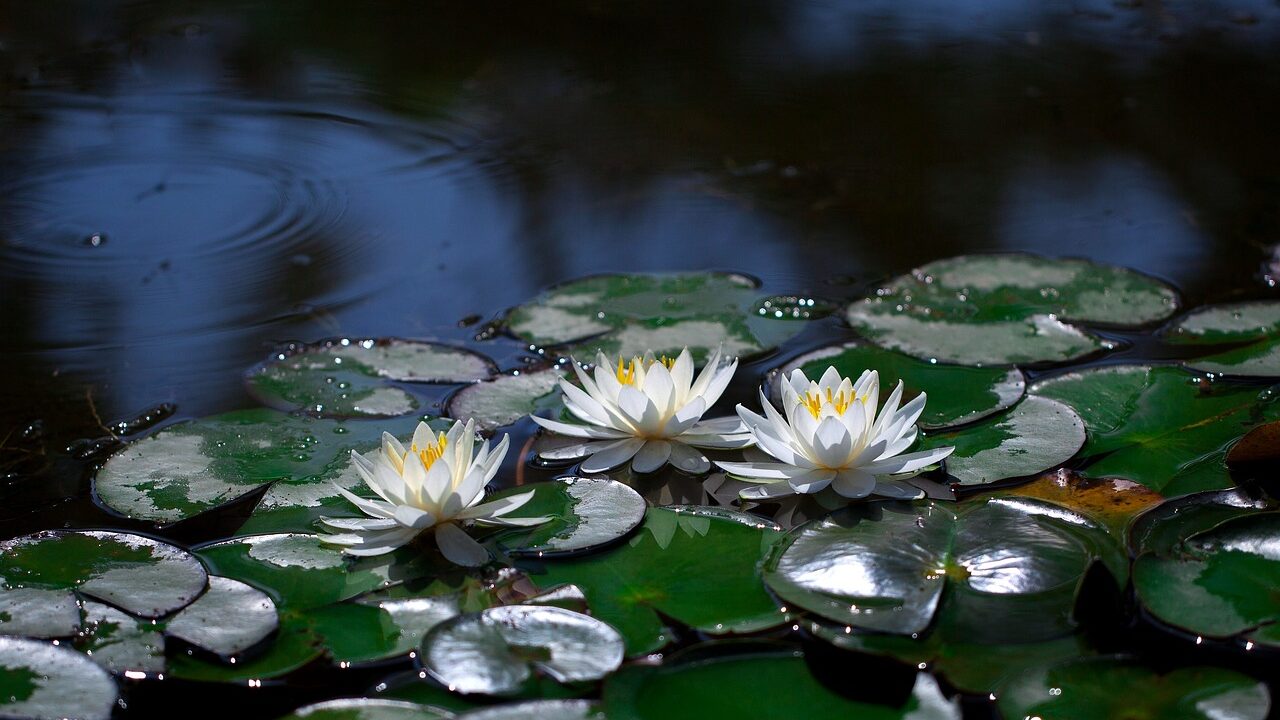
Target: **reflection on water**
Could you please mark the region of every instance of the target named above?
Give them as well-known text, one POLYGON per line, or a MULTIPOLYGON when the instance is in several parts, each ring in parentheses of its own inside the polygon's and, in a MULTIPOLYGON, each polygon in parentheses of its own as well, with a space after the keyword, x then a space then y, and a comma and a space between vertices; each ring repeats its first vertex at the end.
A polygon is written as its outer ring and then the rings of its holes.
MULTIPOLYGON (((103 433, 99 426, 169 400, 187 417, 245 405, 239 374, 281 341, 339 335, 471 338, 459 318, 489 318, 556 282, 598 271, 724 268, 754 273, 774 292, 850 298, 863 282, 945 255, 993 248, 1079 255, 1149 271, 1179 283, 1195 301, 1266 292, 1254 275, 1280 234, 1274 132, 1280 94, 1275 68, 1280 6, 1266 1, 1029 3, 871 2, 524 5, 379 3, 356 14, 343 2, 213 3, 59 2, 7 4, 0 12, 0 287, 6 374, 0 390, 0 432, 42 418, 52 447, 103 433)), ((518 362, 519 345, 501 338, 483 348, 509 368, 518 362)))

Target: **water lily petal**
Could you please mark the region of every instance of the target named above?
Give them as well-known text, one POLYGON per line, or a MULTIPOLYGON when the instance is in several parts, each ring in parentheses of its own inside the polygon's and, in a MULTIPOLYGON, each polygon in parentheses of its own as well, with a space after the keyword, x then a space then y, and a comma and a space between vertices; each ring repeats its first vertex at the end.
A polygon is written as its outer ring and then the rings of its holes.
POLYGON ((687 432, 679 436, 679 441, 694 447, 709 449, 742 449, 756 444, 754 436, 749 433, 732 434, 723 436, 706 434, 702 435, 691 435, 687 432))
POLYGON ((788 483, 795 492, 803 494, 811 494, 819 492, 829 486, 837 475, 836 471, 823 468, 815 468, 789 478, 788 483))
POLYGON ((435 528, 435 540, 443 556, 454 564, 470 567, 477 567, 486 563, 489 559, 489 552, 454 523, 444 523, 435 528))
POLYGON ((628 461, 636 454, 645 443, 644 439, 636 438, 627 438, 607 444, 584 461, 581 466, 582 471, 588 473, 598 473, 607 471, 628 461))
POLYGON ((925 495, 924 491, 917 487, 905 482, 889 480, 877 480, 873 492, 877 495, 898 499, 908 500, 920 498, 925 495))
POLYGON ((414 431, 411 441, 411 449, 422 451, 438 444, 438 440, 434 431, 424 422, 419 422, 414 431))
POLYGON ((388 503, 381 503, 361 498, 335 483, 334 486, 340 494, 359 509, 372 517, 383 519, 389 519, 394 517, 394 506, 388 503))
POLYGON ((494 500, 468 508, 457 515, 458 519, 474 519, 478 520, 498 517, 514 511, 526 504, 534 497, 534 490, 525 492, 494 500))
POLYGON ((411 542, 421 531, 408 528, 398 528, 390 531, 362 534, 335 536, 321 536, 325 542, 344 545, 343 552, 350 555, 360 557, 381 555, 390 552, 411 542))
POLYGON ((609 425, 609 416, 600 402, 581 389, 574 385, 566 379, 561 379, 558 384, 564 396, 564 401, 567 408, 585 422, 600 425, 609 425))
POLYGON ((797 494, 787 482, 777 482, 759 485, 756 485, 740 490, 739 497, 744 500, 755 501, 763 501, 797 494))
POLYGON ((652 435, 660 431, 662 424, 662 416, 659 409, 652 400, 643 392, 632 386, 624 386, 620 392, 618 405, 623 417, 631 426, 636 435, 652 435))
POLYGON ((504 434, 496 447, 490 453, 487 442, 483 447, 484 457, 483 461, 475 464, 477 468, 482 474, 484 479, 482 484, 487 484, 495 475, 508 451, 510 440, 509 436, 504 434))
POLYGON ((722 348, 717 348, 708 359, 702 370, 693 382, 690 388, 690 395, 705 396, 713 378, 717 371, 722 357, 722 348))
POLYGON ((665 465, 671 454, 671 443, 660 440, 651 440, 644 443, 632 460, 632 470, 638 473, 650 473, 665 465))
POLYGON ((483 473, 477 470, 471 470, 464 478, 457 488, 445 498, 441 511, 442 517, 447 518, 457 517, 464 509, 473 505, 475 501, 483 495, 483 489, 487 481, 483 473))
POLYGON ((393 519, 355 518, 333 518, 325 517, 320 520, 325 525, 334 529, 355 532, 364 532, 383 531, 401 527, 399 523, 393 519))
POLYGON ((680 471, 693 475, 701 475, 707 473, 711 467, 710 461, 704 454, 682 442, 674 441, 671 444, 671 452, 670 463, 680 471))
POLYGON ((435 523, 436 519, 432 513, 409 505, 401 505, 395 509, 395 521, 405 527, 420 530, 430 527, 435 523))
POLYGON ((682 404, 688 401, 691 395, 690 391, 693 383, 694 363, 687 347, 682 350, 673 363, 671 369, 671 378, 675 390, 676 404, 682 404))
POLYGON ((876 461, 862 467, 863 470, 879 475, 890 475, 913 472, 941 461, 950 455, 954 451, 954 447, 945 447, 936 449, 901 455, 876 461))
POLYGON ((833 366, 828 366, 818 382, 818 388, 821 394, 825 395, 829 393, 833 395, 837 392, 840 385, 844 379, 838 370, 833 366))
POLYGON ((616 439, 624 437, 629 434, 612 428, 606 428, 597 426, 572 424, 540 417, 533 414, 530 418, 542 428, 555 433, 576 437, 595 439, 616 439))
POLYGON ((814 460, 820 465, 827 467, 841 467, 850 459, 850 455, 853 449, 853 437, 850 430, 840 418, 830 416, 823 419, 819 424, 816 431, 813 444, 815 452, 814 460))
POLYGON ((719 468, 732 475, 747 479, 788 480, 794 476, 802 474, 806 470, 783 463, 759 462, 736 462, 716 461, 715 463, 719 468))
POLYGON ((675 398, 675 387, 669 371, 666 366, 661 363, 656 363, 648 367, 641 387, 643 392, 650 400, 662 418, 668 417, 676 410, 674 402, 675 398))
POLYGON ((704 434, 715 435, 721 435, 745 433, 749 430, 743 420, 735 415, 710 419, 702 419, 683 434, 689 435, 700 435, 704 434))
POLYGON ((601 440, 574 444, 562 447, 550 448, 539 451, 539 457, 548 460, 556 461, 561 460, 577 460, 592 454, 617 440, 601 440))
POLYGON ((832 484, 833 489, 841 496, 850 499, 856 499, 868 496, 876 486, 876 479, 873 474, 861 469, 846 469, 839 472, 832 484))
POLYGON ((421 482, 420 500, 437 509, 453 489, 453 470, 445 459, 441 458, 432 464, 430 468, 425 472, 425 476, 421 482))
POLYGON ((553 519, 549 516, 541 517, 519 517, 515 518, 507 517, 492 517, 478 518, 474 521, 478 524, 493 526, 522 527, 531 527, 545 523, 553 519))
POLYGON ((663 430, 662 435, 669 438, 683 434, 697 424, 706 408, 705 400, 700 397, 695 397, 673 415, 667 422, 663 430))

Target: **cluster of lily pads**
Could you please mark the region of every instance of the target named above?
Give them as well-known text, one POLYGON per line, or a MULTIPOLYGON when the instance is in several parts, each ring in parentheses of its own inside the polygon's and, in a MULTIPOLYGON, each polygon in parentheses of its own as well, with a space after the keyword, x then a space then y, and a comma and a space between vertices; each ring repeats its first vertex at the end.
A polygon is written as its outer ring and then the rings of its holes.
POLYGON ((1271 702, 1265 674, 1280 655, 1280 510, 1255 470, 1276 459, 1280 416, 1270 383, 1280 377, 1280 302, 1256 301, 1183 310, 1177 291, 1156 279, 1117 267, 1020 255, 976 255, 938 261, 883 284, 836 315, 834 303, 800 296, 762 297, 751 278, 719 273, 596 276, 556 287, 506 314, 502 325, 536 360, 506 373, 473 349, 402 339, 341 340, 289 347, 246 374, 247 389, 265 406, 171 424, 122 448, 95 472, 93 495, 110 513, 154 524, 156 536, 211 516, 244 518, 232 535, 191 547, 117 530, 50 530, 2 543, 0 570, 0 716, 108 718, 120 697, 165 678, 270 687, 304 667, 387 669, 368 693, 298 708, 291 717, 639 718, 780 717, 961 718, 960 694, 1005 716, 1266 718, 1271 702), (730 356, 761 372, 760 402, 733 412, 730 356), (1124 637, 1151 628, 1186 660, 1156 664, 1124 637), (1127 361, 1135 343, 1174 359, 1157 363, 1127 361), (531 414, 545 429, 503 462, 510 442, 529 436, 531 414), (883 404, 870 382, 903 383, 883 404), (442 386, 452 386, 437 417, 427 413, 442 386))

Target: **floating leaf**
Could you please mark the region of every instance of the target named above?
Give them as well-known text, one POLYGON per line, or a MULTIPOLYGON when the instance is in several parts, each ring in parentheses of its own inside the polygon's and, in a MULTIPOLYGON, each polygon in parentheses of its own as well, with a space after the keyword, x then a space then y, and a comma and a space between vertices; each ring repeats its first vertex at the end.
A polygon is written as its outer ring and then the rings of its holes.
POLYGON ((1067 507, 1101 523, 1116 539, 1124 538, 1126 529, 1131 519, 1163 500, 1159 494, 1136 482, 1119 478, 1088 478, 1071 471, 1062 469, 1039 476, 1031 482, 993 491, 990 497, 1022 497, 1039 499, 1067 507))
POLYGON ((1081 472, 1090 477, 1118 477, 1133 480, 1167 496, 1231 487, 1224 457, 1232 444, 1256 424, 1280 418, 1280 408, 1258 389, 1210 382, 1176 368, 1139 365, 1118 365, 1075 371, 1035 383, 1029 390, 1033 395, 1056 399, 1072 407, 1082 418, 1090 434, 1081 454, 1088 463, 1081 472))
POLYGON ((1130 544, 1136 556, 1145 553, 1176 554, 1184 540, 1232 519, 1267 511, 1280 510, 1280 502, 1264 498, 1253 498, 1242 489, 1234 488, 1229 490, 1200 492, 1168 500, 1142 514, 1134 521, 1130 531, 1130 544))
POLYGON ((760 581, 760 564, 781 533, 772 524, 757 518, 752 526, 733 519, 681 509, 652 508, 647 513, 643 526, 629 541, 610 550, 586 556, 526 563, 531 579, 544 589, 572 583, 582 589, 594 616, 617 628, 626 640, 627 655, 637 655, 659 649, 671 639, 661 617, 669 617, 698 630, 714 635, 761 630, 784 623, 787 618, 765 592, 760 581))
POLYGON ((168 673, 175 678, 196 681, 242 683, 249 681, 259 681, 286 675, 306 665, 320 656, 322 652, 318 639, 305 622, 286 613, 281 616, 281 623, 274 640, 265 647, 262 653, 246 657, 237 657, 233 663, 229 663, 207 659, 189 653, 177 653, 170 659, 168 673))
POLYGON ((398 435, 411 434, 417 418, 403 418, 391 423, 342 422, 294 416, 263 408, 228 413, 172 425, 151 436, 129 444, 112 456, 98 472, 93 484, 96 495, 108 508, 133 518, 168 523, 186 519, 226 504, 272 481, 310 485, 352 450, 373 448, 384 429, 398 435))
POLYGON ((1134 565, 1134 586, 1139 600, 1158 620, 1200 636, 1219 639, 1239 639, 1244 642, 1280 646, 1273 634, 1256 632, 1280 622, 1280 542, 1280 512, 1263 512, 1234 518, 1188 537, 1175 547, 1160 553, 1149 552, 1139 556, 1134 565))
POLYGON ((426 705, 403 701, 372 698, 345 698, 317 703, 300 708, 279 720, 444 720, 455 717, 452 712, 426 705))
POLYGON ((1178 718, 1212 720, 1263 720, 1269 714, 1270 698, 1265 685, 1249 677, 1233 671, 1210 667, 1180 668, 1164 676, 1124 658, 1100 657, 1071 660, 1059 664, 1032 668, 1015 679, 999 694, 998 707, 1005 718, 1043 717, 1048 718, 1178 718))
POLYGON ((1074 627, 1073 610, 1078 590, 1089 567, 1102 560, 1122 584, 1127 574, 1127 556, 1099 525, 1065 508, 1038 500, 1005 498, 954 506, 924 500, 909 504, 878 502, 845 509, 795 529, 781 542, 765 568, 764 579, 771 589, 785 600, 842 625, 904 635, 922 633, 931 626, 950 637, 971 642, 991 641, 1031 642, 1069 634, 1074 627))
POLYGON ((326 605, 429 573, 431 569, 419 551, 407 547, 386 555, 366 558, 352 558, 344 555, 338 547, 326 544, 317 536, 296 533, 248 536, 204 545, 197 548, 196 552, 216 574, 245 582, 266 592, 282 608, 302 610, 326 605))
POLYGON ((1280 301, 1250 301, 1243 302, 1211 305, 1196 309, 1171 324, 1164 334, 1166 341, 1179 344, 1216 344, 1245 342, 1280 336, 1280 301))
POLYGON ((575 552, 610 543, 627 535, 644 520, 646 508, 645 500, 631 487, 607 478, 585 478, 571 477, 552 482, 519 486, 494 495, 495 499, 534 490, 535 496, 527 503, 508 517, 552 517, 550 522, 531 528, 502 531, 497 537, 499 543, 510 552, 518 554, 541 555, 575 552))
POLYGON ((76 639, 75 646, 100 666, 112 673, 121 674, 126 672, 161 673, 165 670, 165 641, 160 627, 154 621, 137 619, 107 605, 90 601, 84 603, 84 629, 76 639))
POLYGON ((1206 356, 1185 363, 1190 369, 1222 376, 1251 377, 1273 377, 1280 376, 1280 338, 1274 338, 1240 348, 1206 356))
POLYGON ((715 273, 689 273, 664 275, 598 275, 556 286, 533 300, 511 310, 506 321, 511 333, 535 346, 566 346, 562 352, 585 362, 593 362, 597 349, 609 356, 643 355, 646 351, 673 356, 687 346, 699 363, 720 346, 728 356, 754 355, 770 349, 801 331, 803 321, 776 318, 755 308, 758 283, 742 275, 715 273))
POLYGON ((1008 408, 1022 398, 1025 387, 1025 378, 1019 369, 979 368, 932 363, 862 342, 853 342, 817 350, 797 358, 781 368, 780 375, 789 376, 794 369, 800 369, 811 379, 818 380, 829 366, 834 367, 844 376, 856 378, 863 370, 877 370, 883 387, 890 388, 901 380, 904 386, 902 402, 907 402, 922 392, 927 393, 928 402, 918 424, 924 429, 934 429, 971 422, 1008 408))
POLYGON ((969 365, 1055 362, 1075 359, 1111 347, 1108 343, 1068 322, 1077 321, 1126 326, 1144 325, 1168 317, 1179 306, 1175 291, 1163 283, 1130 270, 1071 259, 1050 259, 1027 255, 1000 254, 963 256, 934 262, 889 282, 872 296, 851 305, 846 316, 855 329, 879 345, 925 359, 969 365))
POLYGON ((41 720, 56 720, 60 718, 76 718, 80 720, 109 720, 116 703, 117 687, 107 672, 80 653, 36 640, 0 637, 0 716, 41 720))
POLYGON ((931 672, 945 677, 949 684, 964 692, 983 695, 994 693, 1013 677, 1030 665, 1069 659, 1094 654, 1079 633, 1039 642, 990 644, 956 641, 941 637, 944 633, 932 632, 918 638, 908 636, 865 632, 846 626, 837 626, 822 622, 815 622, 810 625, 810 633, 843 649, 880 656, 888 656, 912 665, 921 666, 928 665, 931 672))
POLYGON ((275 604, 264 593, 244 583, 229 578, 213 576, 209 578, 209 589, 197 600, 168 621, 165 626, 166 633, 215 654, 226 657, 238 655, 256 645, 277 629, 279 624, 275 604))
POLYGON ((556 367, 501 375, 489 380, 466 386, 450 397, 446 412, 447 416, 460 420, 474 420, 480 429, 489 430, 509 425, 526 416, 548 409, 558 412, 562 405, 558 382, 564 373, 556 367))
POLYGON ((363 663, 408 655, 420 646, 422 638, 435 626, 460 613, 459 597, 454 594, 435 597, 392 599, 370 599, 332 605, 314 610, 307 614, 313 628, 324 640, 324 644, 331 658, 339 664, 363 663))
POLYGON ((146 537, 119 532, 50 530, 0 542, 0 588, 36 588, 51 590, 72 590, 117 606, 135 615, 151 618, 163 616, 188 604, 204 590, 207 580, 206 572, 195 557, 180 548, 146 537))
POLYGON ((307 345, 287 353, 280 353, 249 373, 246 380, 249 390, 266 404, 284 410, 301 410, 328 417, 387 417, 407 414, 419 408, 415 396, 391 383, 470 383, 490 377, 497 369, 488 358, 463 348, 426 342, 384 339, 352 341, 346 340, 307 345))
MULTIPOLYGON (((74 594, 61 590, 55 590, 33 587, 20 587, 9 589, 0 589, 0 635, 21 636, 39 638, 55 638, 71 636, 79 630, 81 623, 81 611, 74 594)), ((0 586, 4 578, 0 576, 0 586)))
POLYGON ((458 716, 462 720, 605 720, 605 716, 591 700, 553 700, 535 700, 480 708, 466 712, 458 716))
POLYGON ((741 655, 657 666, 631 665, 607 680, 604 693, 604 709, 609 720, 701 720, 705 718, 751 718, 755 720, 791 720, 801 716, 809 720, 960 720, 959 704, 945 700, 933 679, 923 673, 918 675, 911 695, 901 708, 850 700, 821 685, 810 673, 800 654, 775 652, 741 655))
POLYGON ((954 445, 955 452, 944 461, 947 474, 960 485, 983 485, 1006 479, 1034 475, 1069 460, 1084 445, 1086 438, 1084 422, 1069 406, 1040 397, 1028 397, 1007 412, 964 429, 928 435, 920 443, 920 450, 954 445))
POLYGON ((537 671, 563 683, 597 680, 616 669, 623 659, 624 641, 617 631, 608 625, 589 616, 552 606, 512 606, 497 607, 451 619, 435 627, 423 641, 422 665, 440 682, 456 692, 498 695, 518 693, 537 671))

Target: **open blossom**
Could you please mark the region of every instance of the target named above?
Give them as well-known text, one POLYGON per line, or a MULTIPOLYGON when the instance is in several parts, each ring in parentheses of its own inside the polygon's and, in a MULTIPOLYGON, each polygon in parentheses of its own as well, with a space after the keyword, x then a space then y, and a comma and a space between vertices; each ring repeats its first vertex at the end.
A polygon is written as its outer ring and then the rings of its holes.
POLYGON ((736 370, 737 360, 727 361, 717 350, 695 380, 692 357, 686 347, 675 359, 655 359, 651 352, 626 362, 620 358, 615 369, 604 355, 599 352, 593 378, 572 362, 582 389, 565 380, 560 381, 565 407, 584 424, 568 423, 533 416, 533 420, 549 431, 583 440, 573 446, 542 452, 544 459, 586 458, 580 469, 589 473, 606 471, 630 461, 633 471, 644 473, 655 471, 670 461, 678 469, 695 474, 708 472, 711 463, 698 448, 733 449, 751 445, 751 437, 737 417, 701 421, 703 414, 719 399, 736 370))
POLYGON ((878 413, 879 379, 876 371, 864 371, 855 383, 829 367, 818 382, 811 381, 798 369, 781 382, 784 418, 760 392, 765 418, 739 405, 736 409, 760 448, 778 462, 717 462, 723 470, 745 481, 759 484, 739 493, 745 499, 760 500, 795 494, 817 493, 830 486, 842 497, 853 499, 875 494, 898 498, 920 497, 921 490, 898 480, 911 476, 949 456, 955 448, 949 447, 904 454, 917 437, 916 422, 927 401, 923 392, 900 409, 903 386, 900 381, 878 413))
POLYGON ((455 565, 478 566, 487 561, 489 552, 461 528, 474 523, 507 526, 529 526, 544 523, 550 518, 511 518, 505 516, 527 503, 534 494, 530 491, 482 504, 485 485, 493 478, 509 447, 505 436, 492 452, 484 441, 475 453, 474 421, 456 423, 446 432, 435 435, 425 422, 418 425, 408 449, 387 432, 383 434, 382 448, 365 456, 353 451, 352 460, 363 480, 380 499, 364 499, 340 487, 339 492, 369 518, 324 518, 321 522, 340 533, 322 536, 326 542, 345 546, 344 552, 358 556, 380 555, 408 543, 422 533, 431 530, 442 554, 455 565))

